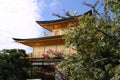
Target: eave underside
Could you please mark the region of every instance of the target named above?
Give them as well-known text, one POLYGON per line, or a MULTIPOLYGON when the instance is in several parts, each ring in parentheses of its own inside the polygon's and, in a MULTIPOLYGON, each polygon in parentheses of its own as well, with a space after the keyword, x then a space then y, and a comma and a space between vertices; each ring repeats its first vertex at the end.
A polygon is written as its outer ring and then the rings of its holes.
POLYGON ((15 41, 22 44, 32 47, 37 46, 43 46, 54 45, 65 44, 65 40, 61 37, 63 36, 53 36, 49 37, 44 37, 40 38, 28 39, 16 39, 14 38, 15 41))
POLYGON ((36 21, 39 25, 46 29, 50 31, 55 30, 53 29, 66 28, 69 24, 70 23, 75 23, 77 21, 73 20, 69 21, 70 20, 62 20, 64 21, 56 22, 50 22, 52 23, 48 22, 36 21))

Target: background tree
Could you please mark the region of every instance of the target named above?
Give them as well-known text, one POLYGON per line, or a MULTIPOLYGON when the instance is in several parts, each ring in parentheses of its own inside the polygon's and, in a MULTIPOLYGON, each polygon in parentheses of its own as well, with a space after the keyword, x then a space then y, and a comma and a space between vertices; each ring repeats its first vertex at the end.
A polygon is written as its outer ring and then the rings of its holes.
POLYGON ((66 72, 64 76, 68 80, 120 80, 120 1, 118 0, 99 0, 93 5, 89 4, 85 2, 84 3, 86 6, 91 7, 93 14, 94 15, 86 14, 88 15, 83 15, 79 17, 78 18, 78 24, 71 24, 69 25, 67 34, 65 34, 66 45, 69 47, 70 46, 74 46, 78 53, 71 56, 66 56, 63 61, 59 64, 59 68, 62 68, 63 71, 66 72), (100 10, 96 9, 98 8, 99 5, 100 10))
POLYGON ((31 65, 28 59, 27 60, 27 55, 24 50, 16 49, 12 49, 8 50, 10 49, 6 49, 1 51, 0 52, 0 80, 26 80, 27 77, 28 79, 29 74, 28 73, 28 69, 29 69, 31 65))

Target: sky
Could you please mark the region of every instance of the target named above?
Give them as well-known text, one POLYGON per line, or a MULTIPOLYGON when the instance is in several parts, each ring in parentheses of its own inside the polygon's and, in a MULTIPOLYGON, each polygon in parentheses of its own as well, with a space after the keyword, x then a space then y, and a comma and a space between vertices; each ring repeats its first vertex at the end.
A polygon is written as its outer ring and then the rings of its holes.
MULTIPOLYGON (((78 14, 82 14, 87 11, 91 9, 82 4, 82 3, 84 0, 0 0, 0 50, 5 49, 14 49, 12 48, 21 49, 25 49, 27 53, 32 52, 32 48, 29 47, 16 42, 11 38, 21 38, 19 39, 33 38, 42 37, 44 32, 46 31, 46 30, 39 26, 35 21, 40 21, 57 19, 57 17, 51 15, 54 13, 59 13, 60 15, 64 15, 64 10, 67 11, 71 12, 73 11, 77 11, 77 16, 78 14)), ((86 1, 90 3, 93 3, 97 0, 86 0, 86 1)))

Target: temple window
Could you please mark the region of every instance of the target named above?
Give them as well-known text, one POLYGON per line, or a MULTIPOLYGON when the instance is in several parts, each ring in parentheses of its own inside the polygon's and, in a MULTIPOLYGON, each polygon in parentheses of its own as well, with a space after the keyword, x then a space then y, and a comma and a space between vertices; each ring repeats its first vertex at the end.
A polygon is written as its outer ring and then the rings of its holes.
POLYGON ((60 29, 56 29, 52 31, 53 33, 53 35, 61 35, 65 33, 66 32, 66 28, 62 28, 60 29))
POLYGON ((53 35, 60 35, 60 31, 58 30, 54 30, 53 33, 53 35))
POLYGON ((44 35, 45 37, 53 35, 52 34, 52 32, 44 32, 44 35))

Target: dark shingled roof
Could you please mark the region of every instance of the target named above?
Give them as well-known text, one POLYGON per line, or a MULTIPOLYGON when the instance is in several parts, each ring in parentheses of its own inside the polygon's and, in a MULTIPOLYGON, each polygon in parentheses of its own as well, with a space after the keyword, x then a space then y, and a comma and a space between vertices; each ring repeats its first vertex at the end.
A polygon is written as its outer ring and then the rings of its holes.
MULTIPOLYGON (((35 21, 39 24, 44 24, 53 23, 65 21, 70 19, 68 18, 64 18, 66 19, 59 19, 55 20, 43 21, 35 21)), ((89 13, 92 14, 92 11, 90 10, 86 12, 87 13, 81 14, 84 15, 85 15, 89 13)), ((76 16, 78 17, 81 16, 81 15, 76 16)))
POLYGON ((37 40, 44 40, 57 38, 62 38, 62 35, 58 35, 54 36, 49 36, 45 37, 33 38, 25 39, 13 38, 12 39, 16 41, 23 41, 30 40, 28 41, 37 40))

